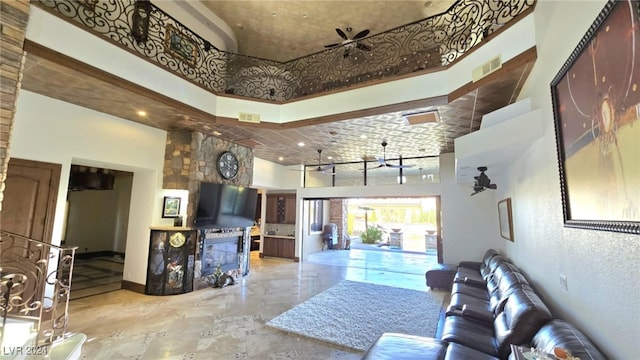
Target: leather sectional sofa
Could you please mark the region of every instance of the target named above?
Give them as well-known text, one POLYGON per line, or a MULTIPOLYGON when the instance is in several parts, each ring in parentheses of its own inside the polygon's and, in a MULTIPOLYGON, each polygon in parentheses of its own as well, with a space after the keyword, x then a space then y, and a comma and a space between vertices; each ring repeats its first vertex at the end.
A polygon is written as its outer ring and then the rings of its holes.
POLYGON ((558 347, 565 349, 573 356, 585 360, 598 360, 606 358, 589 338, 571 324, 555 317, 530 285, 527 279, 517 266, 493 249, 489 249, 485 254, 481 262, 461 262, 455 270, 447 269, 454 272, 450 304, 440 325, 439 339, 392 333, 383 334, 372 346, 362 358, 368 360, 448 359, 481 360, 515 359, 511 345, 518 345, 527 348, 534 347, 550 354, 558 347))

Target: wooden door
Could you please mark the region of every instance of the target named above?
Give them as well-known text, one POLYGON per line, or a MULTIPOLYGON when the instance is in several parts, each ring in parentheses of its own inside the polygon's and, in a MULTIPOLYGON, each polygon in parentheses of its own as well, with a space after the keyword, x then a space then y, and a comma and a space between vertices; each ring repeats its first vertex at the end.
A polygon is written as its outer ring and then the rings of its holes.
POLYGON ((8 165, 7 177, 5 181, 4 197, 0 214, 0 225, 2 230, 20 235, 47 243, 51 243, 52 230, 61 170, 61 165, 11 158, 8 165))

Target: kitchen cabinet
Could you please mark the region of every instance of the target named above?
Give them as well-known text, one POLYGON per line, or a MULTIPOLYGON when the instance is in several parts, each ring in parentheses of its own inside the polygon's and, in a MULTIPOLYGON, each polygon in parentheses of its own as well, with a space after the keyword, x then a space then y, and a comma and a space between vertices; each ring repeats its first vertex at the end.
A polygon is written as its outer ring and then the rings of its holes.
POLYGON ((289 259, 295 259, 295 238, 291 237, 265 236, 263 239, 264 242, 263 247, 263 256, 275 257, 289 259))
POLYGON ((296 194, 271 194, 267 196, 266 219, 266 223, 291 224, 295 224, 296 218, 296 194))

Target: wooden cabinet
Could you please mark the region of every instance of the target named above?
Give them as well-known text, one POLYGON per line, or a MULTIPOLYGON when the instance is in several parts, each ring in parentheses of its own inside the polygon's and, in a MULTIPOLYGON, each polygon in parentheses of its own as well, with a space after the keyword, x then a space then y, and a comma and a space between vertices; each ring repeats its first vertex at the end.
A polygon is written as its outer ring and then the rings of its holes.
POLYGON ((264 242, 263 247, 263 256, 277 257, 282 258, 291 259, 295 259, 295 239, 291 238, 271 237, 265 236, 263 239, 264 242))
POLYGON ((266 219, 266 223, 295 224, 296 218, 296 194, 272 194, 267 196, 266 219))
POLYGON ((268 195, 267 198, 267 202, 265 218, 265 223, 278 223, 277 212, 277 198, 276 196, 268 195))
POLYGON ((295 224, 296 220, 296 197, 297 196, 294 195, 290 196, 286 196, 285 199, 285 210, 284 223, 287 224, 295 224))

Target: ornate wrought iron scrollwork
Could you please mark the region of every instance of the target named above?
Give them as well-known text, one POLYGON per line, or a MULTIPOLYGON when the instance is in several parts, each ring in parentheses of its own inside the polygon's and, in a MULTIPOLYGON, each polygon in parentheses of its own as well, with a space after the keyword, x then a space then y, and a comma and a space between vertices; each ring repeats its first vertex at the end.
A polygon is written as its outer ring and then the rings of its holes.
POLYGON ((372 36, 362 39, 371 50, 364 52, 356 48, 349 50, 349 56, 344 56, 347 44, 286 62, 272 61, 221 51, 158 8, 144 0, 106 0, 95 3, 90 10, 76 0, 39 0, 36 4, 49 11, 56 12, 119 45, 127 48, 142 57, 214 93, 228 93, 251 98, 273 100, 287 100, 328 91, 450 64, 479 43, 486 37, 533 6, 535 0, 459 0, 446 12, 372 36), (172 49, 172 45, 187 44, 188 52, 181 46, 172 49))
POLYGON ((32 322, 36 340, 36 345, 46 345, 64 337, 67 327, 68 317, 67 313, 74 260, 76 248, 63 248, 6 232, 0 230, 0 259, 2 274, 0 281, 0 308, 3 314, 3 324, 2 333, 4 337, 6 318, 32 322))

